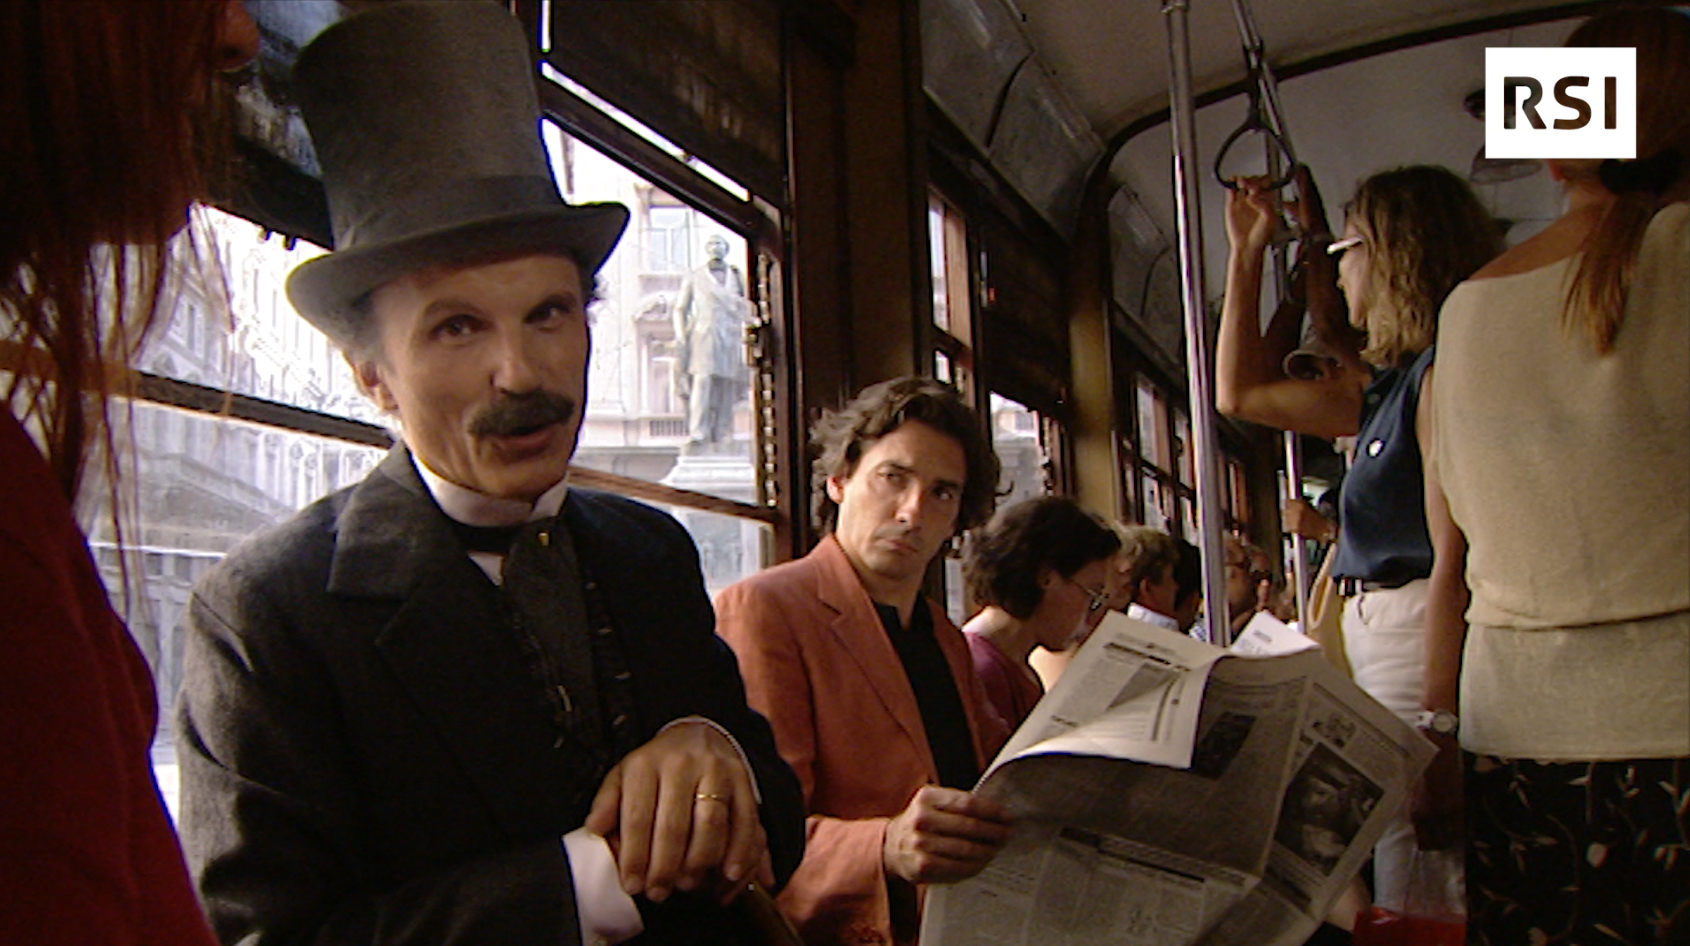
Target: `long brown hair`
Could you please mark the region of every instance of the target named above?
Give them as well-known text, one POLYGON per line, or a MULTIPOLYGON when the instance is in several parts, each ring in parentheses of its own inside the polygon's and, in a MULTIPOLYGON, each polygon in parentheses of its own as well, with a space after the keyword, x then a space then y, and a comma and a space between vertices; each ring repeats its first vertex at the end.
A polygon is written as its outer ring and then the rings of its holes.
POLYGON ((99 449, 115 491, 116 473, 109 409, 112 396, 123 393, 123 366, 156 320, 171 256, 170 237, 182 226, 190 200, 201 192, 195 114, 206 109, 217 64, 218 31, 225 12, 223 0, 8 0, 0 5, 0 133, 7 154, 0 162, 0 365, 12 373, 3 393, 8 406, 37 436, 55 477, 68 498, 75 500, 89 455, 99 449))
POLYGON ((1504 249, 1500 229, 1467 183, 1445 168, 1421 165, 1382 171, 1360 182, 1344 213, 1362 231, 1368 246, 1370 313, 1388 313, 1385 318, 1370 316, 1363 358, 1374 365, 1397 366, 1424 351, 1435 340, 1438 312, 1448 292, 1504 249))
MULTIPOLYGON (((1613 176, 1600 177, 1617 198, 1607 206, 1586 241, 1563 310, 1563 326, 1571 333, 1583 332, 1598 353, 1610 351, 1624 318, 1624 307, 1643 235, 1655 213, 1670 200, 1684 200, 1686 179, 1690 174, 1690 17, 1662 8, 1624 9, 1592 18, 1577 29, 1566 43, 1570 47, 1636 47, 1637 157, 1659 167, 1660 176, 1654 181, 1609 184, 1613 176)), ((1573 177, 1602 175, 1596 162, 1567 162, 1573 177)))

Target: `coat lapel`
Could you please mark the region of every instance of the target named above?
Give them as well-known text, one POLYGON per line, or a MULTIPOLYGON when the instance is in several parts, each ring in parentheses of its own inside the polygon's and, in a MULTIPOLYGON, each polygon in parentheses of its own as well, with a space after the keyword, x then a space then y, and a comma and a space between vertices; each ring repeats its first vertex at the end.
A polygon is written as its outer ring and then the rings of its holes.
POLYGON ((330 574, 330 592, 351 608, 369 606, 377 629, 373 643, 404 692, 476 786, 493 816, 510 831, 531 820, 534 785, 556 784, 557 774, 547 766, 554 754, 537 748, 551 745, 550 729, 539 699, 513 698, 513 692, 535 689, 516 642, 511 639, 499 605, 497 589, 469 558, 415 471, 408 452, 400 446, 356 490, 337 521, 337 541, 330 574))
POLYGON ((855 662, 888 713, 904 732, 936 782, 938 775, 917 702, 904 667, 886 632, 873 603, 835 537, 830 534, 824 538, 810 554, 817 567, 816 597, 834 616, 827 626, 841 648, 855 662))

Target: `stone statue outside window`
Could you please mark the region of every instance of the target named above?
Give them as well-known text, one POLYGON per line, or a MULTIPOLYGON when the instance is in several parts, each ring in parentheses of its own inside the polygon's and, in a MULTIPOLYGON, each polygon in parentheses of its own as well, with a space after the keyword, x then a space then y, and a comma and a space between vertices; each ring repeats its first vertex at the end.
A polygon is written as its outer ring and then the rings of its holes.
POLYGON ((718 234, 705 241, 706 263, 685 275, 672 310, 677 346, 678 391, 687 402, 688 440, 684 450, 688 454, 724 452, 731 441, 734 406, 745 394, 747 385, 744 350, 744 334, 749 310, 743 273, 725 260, 729 247, 725 238, 718 234))

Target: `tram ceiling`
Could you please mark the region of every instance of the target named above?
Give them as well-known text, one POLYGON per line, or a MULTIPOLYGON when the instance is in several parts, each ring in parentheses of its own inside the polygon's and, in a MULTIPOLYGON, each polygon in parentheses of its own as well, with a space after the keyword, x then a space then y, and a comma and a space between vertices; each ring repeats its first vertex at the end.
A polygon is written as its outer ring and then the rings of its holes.
MULTIPOLYGON (((1168 97, 1163 15, 1157 0, 1006 0, 1018 16, 1025 36, 1098 135, 1108 141, 1138 120, 1167 108, 1168 97)), ((1587 10, 1592 4, 1545 3, 1541 0, 1350 0, 1254 0, 1249 4, 1271 60, 1286 78, 1290 64, 1315 62, 1354 51, 1383 50, 1394 42, 1474 31, 1474 24, 1557 17, 1587 10)), ((1198 96, 1235 85, 1245 78, 1236 21, 1231 0, 1188 0, 1193 84, 1198 96)))
MULTIPOLYGON (((1127 166, 1166 168, 1166 162, 1122 162, 1118 154, 1135 137, 1167 137, 1168 70, 1164 16, 1159 0, 922 0, 925 85, 938 104, 1010 182, 1064 231, 1068 208, 1047 198, 1072 193, 1084 182, 1068 181, 1041 191, 1023 183, 1037 175, 1088 170, 1085 157, 1109 160, 1108 177, 1152 200, 1152 212, 1171 202, 1166 179, 1134 180, 1127 166), (1046 137, 1037 153, 1024 154, 999 142, 1022 99, 1050 99, 1042 109, 1059 117, 1048 126, 1077 126, 1078 142, 1064 147, 1046 137)), ((1319 173, 1332 167, 1343 185, 1325 184, 1330 197, 1341 197, 1360 172, 1417 159, 1469 170, 1483 127, 1462 110, 1463 98, 1482 84, 1485 45, 1557 45, 1570 29, 1569 21, 1612 3, 1516 0, 1246 0, 1270 61, 1282 82, 1299 87, 1286 92, 1289 130, 1301 157, 1319 173), (1330 75, 1327 81, 1294 83, 1299 76, 1330 75), (1404 51, 1437 48, 1435 56, 1403 55, 1404 51), (1429 151, 1427 143, 1447 143, 1445 151, 1429 151), (1345 124, 1332 116, 1366 119, 1345 124)), ((1232 0, 1188 0, 1193 89, 1207 124, 1221 130, 1200 140, 1205 159, 1242 117, 1246 71, 1232 0)), ((1508 219, 1554 216, 1550 208, 1533 205, 1498 209, 1508 219)))
MULTIPOLYGON (((924 83, 934 100, 1002 176, 1063 232, 1071 232, 1074 205, 1048 199, 1080 193, 1090 176, 1110 203, 1116 304, 1147 331, 1168 362, 1184 361, 1172 304, 1174 209, 1171 183, 1166 24, 1159 0, 922 0, 924 83), (1045 109, 1080 127, 1080 143, 1064 150, 1045 141, 1030 153, 998 141, 1029 87, 1056 101, 1045 109), (1025 181, 1058 170, 1069 178, 1042 193, 1025 181)), ((1578 19, 1609 3, 1503 0, 1246 0, 1279 86, 1287 128, 1299 160, 1311 166, 1333 212, 1359 179, 1382 168, 1412 163, 1440 164, 1471 175, 1484 127, 1462 108, 1465 97, 1481 87, 1486 46, 1559 46, 1578 19)), ((1245 115, 1245 64, 1233 0, 1187 0, 1202 198, 1205 269, 1211 303, 1220 293, 1225 257, 1224 202, 1211 176, 1216 151, 1245 115)), ((1558 213, 1559 191, 1542 171, 1520 176, 1472 174, 1492 212, 1515 226, 1511 238, 1521 238, 1558 213)), ((1224 173, 1261 173, 1262 146, 1237 148, 1224 173)))

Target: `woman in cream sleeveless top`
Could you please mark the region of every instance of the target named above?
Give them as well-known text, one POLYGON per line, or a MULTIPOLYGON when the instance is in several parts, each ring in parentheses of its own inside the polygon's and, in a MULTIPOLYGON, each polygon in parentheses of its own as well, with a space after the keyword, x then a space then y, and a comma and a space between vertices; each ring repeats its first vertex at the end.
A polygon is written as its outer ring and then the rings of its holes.
MULTIPOLYGON (((1690 16, 1658 8, 1599 16, 1576 31, 1568 45, 1637 47, 1639 105, 1638 161, 1550 161, 1551 172, 1567 186, 1568 212, 1451 292, 1441 317, 1431 392, 1428 521, 1436 551, 1428 605, 1428 709, 1458 712, 1465 769, 1471 942, 1683 942, 1690 936, 1690 803, 1690 421, 1690 26, 1690 16)), ((1448 752, 1432 768, 1422 806, 1423 826, 1436 827, 1435 810, 1454 811, 1461 788, 1448 752)))

